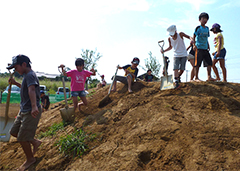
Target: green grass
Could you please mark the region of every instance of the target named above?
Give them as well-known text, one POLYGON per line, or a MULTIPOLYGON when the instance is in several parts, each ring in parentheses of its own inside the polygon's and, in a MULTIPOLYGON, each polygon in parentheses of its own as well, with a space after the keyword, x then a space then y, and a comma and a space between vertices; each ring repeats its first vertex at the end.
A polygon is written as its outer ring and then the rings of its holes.
POLYGON ((68 124, 61 122, 59 123, 54 123, 50 128, 49 126, 48 131, 44 132, 40 132, 40 135, 39 133, 38 138, 40 138, 41 140, 41 138, 55 135, 57 132, 57 131, 61 130, 65 129, 63 128, 68 124))
POLYGON ((72 133, 67 135, 60 138, 60 140, 56 141, 55 145, 58 146, 59 151, 66 157, 72 156, 73 158, 82 156, 84 153, 85 152, 89 150, 87 143, 94 140, 96 137, 96 135, 94 134, 88 134, 81 129, 74 129, 76 130, 72 133))

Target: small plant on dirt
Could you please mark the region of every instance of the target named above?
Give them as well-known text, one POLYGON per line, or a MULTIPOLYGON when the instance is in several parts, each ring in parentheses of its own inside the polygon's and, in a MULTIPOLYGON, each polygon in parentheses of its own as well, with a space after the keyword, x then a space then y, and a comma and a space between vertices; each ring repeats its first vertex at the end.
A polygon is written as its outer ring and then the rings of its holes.
POLYGON ((75 131, 71 134, 69 134, 61 138, 54 144, 59 147, 59 151, 65 155, 66 157, 73 156, 73 158, 78 157, 80 157, 84 152, 88 151, 89 147, 88 147, 87 143, 94 140, 96 137, 96 135, 94 134, 88 134, 81 129, 75 129, 75 131))
POLYGON ((67 124, 68 123, 61 122, 59 123, 54 123, 50 128, 49 126, 48 131, 44 132, 40 132, 39 136, 38 137, 38 138, 42 139, 41 138, 55 135, 57 131, 61 130, 65 129, 64 128, 67 124))

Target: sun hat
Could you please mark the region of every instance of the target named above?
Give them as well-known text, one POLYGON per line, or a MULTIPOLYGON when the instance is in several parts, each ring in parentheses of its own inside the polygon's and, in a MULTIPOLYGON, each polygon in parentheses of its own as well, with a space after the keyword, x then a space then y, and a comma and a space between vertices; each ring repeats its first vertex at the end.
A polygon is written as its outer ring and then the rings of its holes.
POLYGON ((12 57, 12 64, 9 66, 5 68, 10 69, 14 68, 15 65, 20 64, 20 65, 24 62, 28 63, 26 64, 31 63, 30 59, 26 56, 24 55, 20 55, 19 53, 19 55, 12 57))
POLYGON ((167 28, 168 34, 171 36, 173 36, 177 30, 176 27, 176 25, 171 25, 171 26, 167 28))
POLYGON ((138 59, 140 58, 134 57, 132 61, 133 64, 139 64, 140 60, 138 59))
POLYGON ((220 31, 223 31, 220 29, 221 27, 218 23, 214 23, 216 24, 213 24, 211 29, 209 30, 212 31, 213 31, 214 27, 215 28, 220 31))

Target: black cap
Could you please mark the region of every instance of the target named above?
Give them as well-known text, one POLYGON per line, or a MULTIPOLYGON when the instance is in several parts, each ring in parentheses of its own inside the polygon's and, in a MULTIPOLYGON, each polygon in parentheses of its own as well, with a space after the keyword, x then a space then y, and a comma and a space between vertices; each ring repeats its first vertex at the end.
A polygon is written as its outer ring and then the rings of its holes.
POLYGON ((139 58, 135 57, 134 57, 132 61, 133 64, 139 64, 140 62, 139 58))
POLYGON ((30 59, 26 56, 24 55, 19 55, 12 57, 12 64, 9 66, 5 68, 10 69, 14 68, 15 65, 20 64, 20 65, 24 62, 28 63, 27 64, 31 63, 30 59))

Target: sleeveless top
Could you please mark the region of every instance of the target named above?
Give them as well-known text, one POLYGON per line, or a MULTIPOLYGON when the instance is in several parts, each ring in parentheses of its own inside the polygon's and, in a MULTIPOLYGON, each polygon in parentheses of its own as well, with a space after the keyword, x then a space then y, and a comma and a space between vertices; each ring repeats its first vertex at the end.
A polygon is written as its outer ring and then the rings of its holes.
POLYGON ((188 55, 185 45, 183 40, 177 32, 177 39, 175 40, 172 39, 172 37, 170 37, 170 41, 172 46, 174 50, 174 57, 187 57, 188 55))

